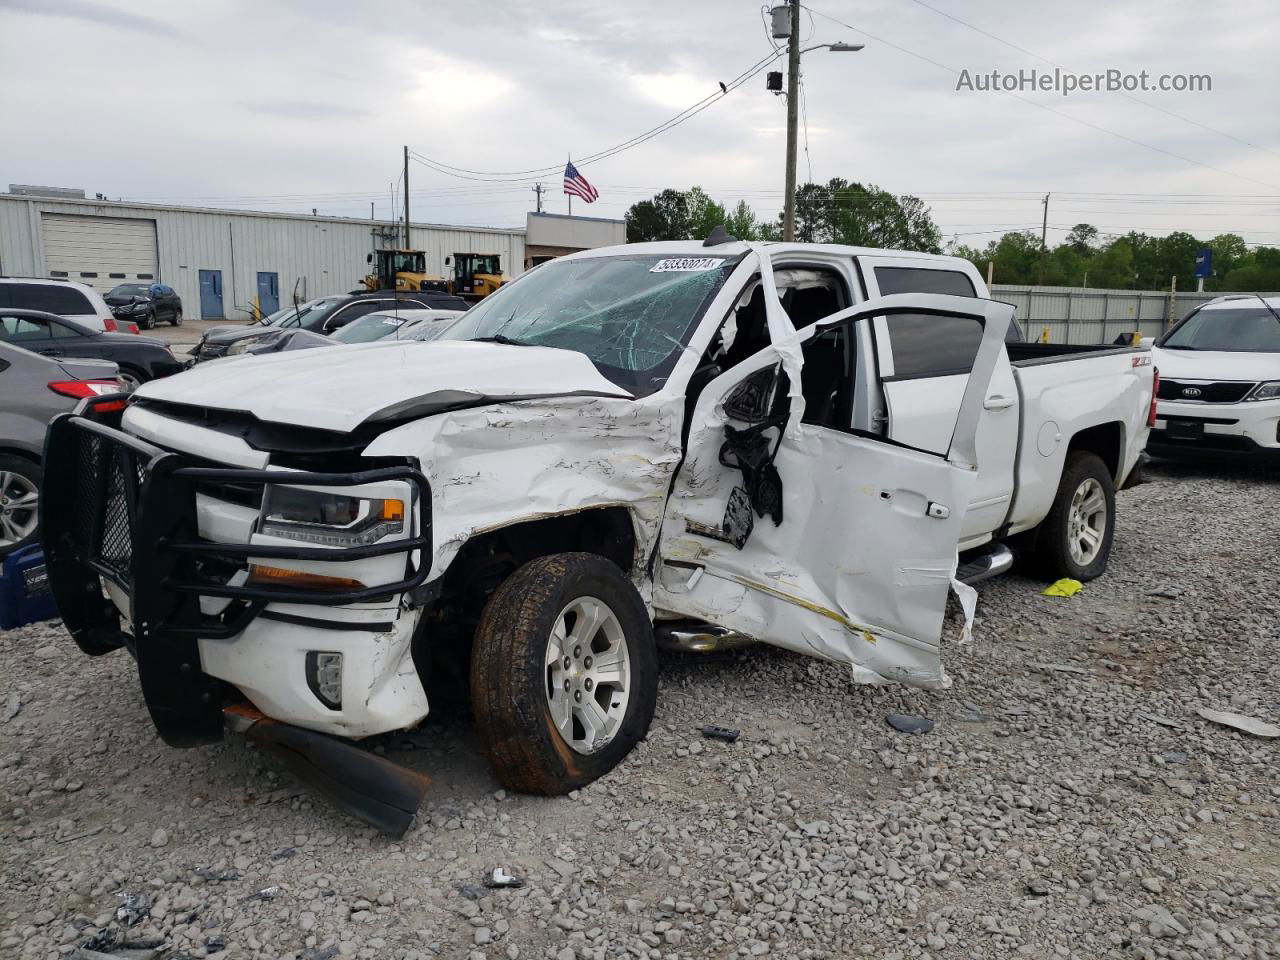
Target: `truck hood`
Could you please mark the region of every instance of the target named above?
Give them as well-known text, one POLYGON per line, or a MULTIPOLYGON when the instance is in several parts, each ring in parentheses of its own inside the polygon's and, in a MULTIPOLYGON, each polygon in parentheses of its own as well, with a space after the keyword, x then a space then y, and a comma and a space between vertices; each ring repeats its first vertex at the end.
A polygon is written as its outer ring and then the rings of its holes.
POLYGON ((418 418, 458 407, 503 401, 564 396, 602 396, 629 399, 632 395, 600 374, 585 355, 568 350, 467 341, 403 342, 394 341, 218 360, 196 366, 183 373, 144 385, 137 393, 138 397, 189 405, 246 412, 263 421, 347 432, 368 421, 389 422, 418 418))
POLYGON ((1259 381, 1280 379, 1280 353, 1246 352, 1230 352, 1164 349, 1155 346, 1152 350, 1153 360, 1162 378, 1185 380, 1224 381, 1259 381))

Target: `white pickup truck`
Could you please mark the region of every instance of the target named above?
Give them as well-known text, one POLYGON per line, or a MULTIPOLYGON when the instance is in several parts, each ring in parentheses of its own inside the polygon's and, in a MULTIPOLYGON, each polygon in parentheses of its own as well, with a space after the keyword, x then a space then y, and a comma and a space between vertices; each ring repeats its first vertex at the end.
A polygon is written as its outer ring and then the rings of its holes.
POLYGON ((518 791, 565 793, 606 773, 647 733, 657 693, 656 637, 694 649, 747 638, 848 664, 857 680, 945 687, 939 644, 953 574, 975 581, 1009 566, 1006 541, 1018 534, 1048 576, 1097 577, 1105 568, 1115 525, 1114 491, 1133 471, 1153 414, 1153 371, 1148 350, 1022 344, 1009 306, 991 301, 975 268, 958 258, 824 245, 750 245, 714 235, 709 241, 634 245, 584 252, 537 267, 467 312, 441 341, 373 344, 211 363, 138 389, 119 423, 86 410, 53 423, 46 469, 46 541, 51 579, 68 629, 88 654, 129 646, 158 732, 176 746, 217 740, 227 721, 285 756, 344 807, 393 832, 405 829, 425 788, 343 741, 414 726, 429 713, 429 692, 468 689, 482 742, 500 781, 518 791))

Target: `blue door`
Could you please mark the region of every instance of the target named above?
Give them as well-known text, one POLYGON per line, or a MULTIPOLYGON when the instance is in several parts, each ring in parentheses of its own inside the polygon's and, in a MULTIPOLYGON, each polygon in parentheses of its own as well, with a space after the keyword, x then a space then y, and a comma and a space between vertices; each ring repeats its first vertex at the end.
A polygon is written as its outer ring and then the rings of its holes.
POLYGON ((218 270, 208 270, 200 269, 199 274, 199 282, 201 315, 202 319, 221 319, 225 318, 223 302, 222 272, 218 270))
POLYGON ((278 274, 274 272, 258 272, 257 277, 257 291, 260 310, 265 316, 279 310, 278 274))

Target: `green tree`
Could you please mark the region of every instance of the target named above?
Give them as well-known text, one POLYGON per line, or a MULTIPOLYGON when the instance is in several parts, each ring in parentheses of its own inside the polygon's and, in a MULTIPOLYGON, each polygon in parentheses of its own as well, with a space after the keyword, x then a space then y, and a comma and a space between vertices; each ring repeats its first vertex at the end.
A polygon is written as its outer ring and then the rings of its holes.
POLYGON ((740 200, 727 215, 724 222, 728 233, 740 240, 760 240, 756 215, 750 206, 744 200, 740 200))
POLYGON ((724 206, 716 202, 700 187, 694 186, 685 195, 688 225, 686 239, 705 239, 715 227, 726 223, 726 212, 724 206))
POLYGON ((1231 270, 1224 279, 1224 289, 1231 291, 1246 292, 1280 292, 1280 248, 1260 247, 1253 251, 1248 262, 1231 270))
POLYGON ((690 226, 687 195, 679 190, 667 188, 649 200, 637 202, 630 207, 625 215, 627 242, 639 242, 688 239, 690 226))
POLYGON ((1079 223, 1074 226, 1067 236, 1065 242, 1080 255, 1087 255, 1098 238, 1098 228, 1086 223, 1079 223))

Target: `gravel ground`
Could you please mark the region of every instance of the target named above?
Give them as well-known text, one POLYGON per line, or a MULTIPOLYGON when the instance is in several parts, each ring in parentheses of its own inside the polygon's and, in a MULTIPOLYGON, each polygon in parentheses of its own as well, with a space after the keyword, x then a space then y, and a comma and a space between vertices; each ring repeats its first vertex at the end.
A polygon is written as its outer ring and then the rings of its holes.
POLYGON ((1041 597, 1041 583, 1015 575, 982 586, 975 642, 945 651, 954 685, 946 694, 852 686, 843 668, 764 648, 716 658, 664 660, 657 717, 650 738, 613 774, 570 798, 514 797, 496 789, 467 723, 435 724, 381 742, 386 754, 430 773, 435 784, 415 828, 395 843, 330 810, 274 763, 238 740, 198 751, 173 751, 155 740, 127 654, 84 659, 55 624, 0 632, 0 859, 0 956, 56 959, 91 941, 100 951, 164 942, 161 957, 420 958, 964 957, 1280 957, 1280 740, 1260 740, 1198 718, 1201 706, 1280 721, 1277 478, 1255 472, 1163 466, 1149 484, 1119 495, 1121 521, 1109 574, 1069 600, 1041 597), (891 711, 923 715, 937 722, 929 734, 901 735, 884 724, 891 711), (527 881, 520 889, 486 890, 481 879, 499 865, 527 881), (742 728, 734 745, 699 737, 704 722, 742 728), (121 904, 133 906, 133 927, 116 919, 121 904))

